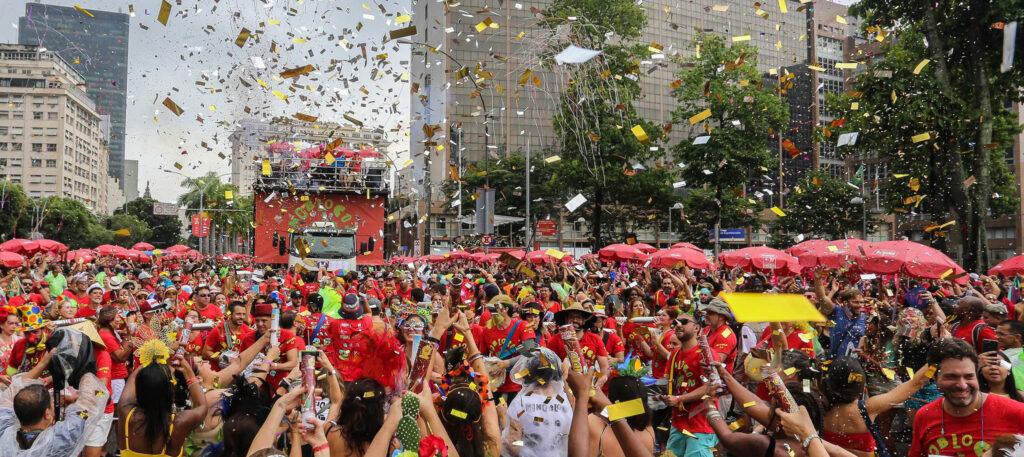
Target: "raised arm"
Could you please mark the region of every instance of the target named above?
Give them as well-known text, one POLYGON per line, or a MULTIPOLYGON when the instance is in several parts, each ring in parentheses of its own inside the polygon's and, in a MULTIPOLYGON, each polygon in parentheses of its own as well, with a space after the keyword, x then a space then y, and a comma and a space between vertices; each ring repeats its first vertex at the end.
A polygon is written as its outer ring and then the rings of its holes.
POLYGON ((816 297, 818 301, 818 308, 825 316, 829 316, 833 313, 835 306, 830 297, 826 293, 825 288, 820 275, 818 274, 821 272, 814 272, 813 277, 813 286, 816 297))
POLYGON ((258 451, 263 449, 272 448, 276 439, 276 434, 278 427, 288 412, 296 406, 305 392, 305 387, 299 387, 282 396, 276 401, 267 417, 251 443, 247 455, 251 456, 258 451))
POLYGON ((927 372, 931 366, 926 364, 916 372, 913 378, 899 385, 888 392, 870 397, 865 403, 868 413, 872 418, 890 409, 894 406, 902 403, 908 399, 928 382, 927 372))
MULTIPOLYGON (((501 433, 497 409, 494 405, 487 405, 483 409, 481 424, 484 435, 485 455, 501 455, 501 433)), ((483 357, 477 357, 480 352, 472 334, 470 326, 464 313, 459 312, 453 326, 463 335, 473 370, 478 373, 487 373, 483 357)))

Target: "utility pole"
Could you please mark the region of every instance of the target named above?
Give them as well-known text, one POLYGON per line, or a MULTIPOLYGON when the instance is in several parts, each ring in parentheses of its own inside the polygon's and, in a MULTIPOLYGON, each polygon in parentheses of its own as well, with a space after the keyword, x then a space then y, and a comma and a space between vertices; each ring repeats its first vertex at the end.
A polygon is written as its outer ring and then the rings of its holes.
POLYGON ((530 178, 531 168, 531 147, 530 136, 527 137, 526 158, 525 194, 525 244, 528 246, 531 241, 532 223, 530 214, 531 204, 530 188, 531 182, 530 178))

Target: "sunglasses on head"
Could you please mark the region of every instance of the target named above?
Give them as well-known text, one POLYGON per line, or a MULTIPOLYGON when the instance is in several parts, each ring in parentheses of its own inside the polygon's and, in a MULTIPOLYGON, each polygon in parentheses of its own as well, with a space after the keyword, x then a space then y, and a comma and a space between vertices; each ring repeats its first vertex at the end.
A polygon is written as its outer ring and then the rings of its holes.
POLYGON ((689 324, 694 321, 692 321, 689 319, 683 318, 679 318, 681 319, 676 319, 674 322, 674 326, 681 327, 689 324))

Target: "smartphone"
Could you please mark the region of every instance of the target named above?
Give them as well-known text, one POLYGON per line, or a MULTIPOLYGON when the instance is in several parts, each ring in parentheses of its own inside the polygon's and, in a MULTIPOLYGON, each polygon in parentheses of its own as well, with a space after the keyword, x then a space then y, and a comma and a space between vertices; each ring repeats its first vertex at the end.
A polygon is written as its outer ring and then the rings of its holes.
POLYGON ((998 351, 998 340, 986 339, 982 341, 982 353, 993 352, 998 351))

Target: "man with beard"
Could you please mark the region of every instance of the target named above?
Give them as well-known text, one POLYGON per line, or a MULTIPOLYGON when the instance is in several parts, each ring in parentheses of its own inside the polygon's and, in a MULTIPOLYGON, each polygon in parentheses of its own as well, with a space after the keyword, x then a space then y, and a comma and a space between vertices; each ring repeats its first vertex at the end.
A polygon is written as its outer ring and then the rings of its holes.
POLYGON ((340 312, 340 318, 330 323, 330 327, 327 332, 330 340, 330 349, 326 351, 329 359, 343 381, 348 382, 355 381, 362 372, 361 366, 362 358, 367 352, 368 339, 367 334, 374 331, 374 324, 373 317, 365 312, 365 308, 358 295, 349 293, 345 295, 342 301, 340 312))
MULTIPOLYGON (((513 365, 516 359, 516 348, 525 340, 534 338, 534 333, 524 321, 512 317, 517 304, 508 295, 500 294, 495 296, 488 302, 487 309, 491 314, 483 328, 483 345, 479 348, 485 356, 502 359, 495 364, 497 368, 506 370, 513 365)), ((523 387, 512 381, 512 376, 506 376, 505 383, 496 389, 496 399, 503 398, 509 403, 523 387)))
MULTIPOLYGON (((299 358, 299 351, 304 348, 304 344, 291 330, 279 328, 277 339, 280 355, 277 360, 271 361, 268 379, 269 385, 276 388, 281 380, 297 365, 299 358)), ((265 334, 271 331, 273 310, 273 306, 268 303, 260 303, 253 306, 253 315, 255 323, 255 330, 242 340, 242 344, 239 350, 243 350, 253 344, 265 334)))
POLYGON ((221 352, 225 350, 241 351, 242 341, 246 339, 253 333, 253 329, 247 325, 249 315, 245 303, 240 301, 232 301, 229 306, 229 313, 224 322, 214 327, 207 335, 203 349, 203 357, 211 362, 214 367, 219 367, 219 360, 221 352), (226 333, 230 333, 230 337, 225 339, 226 333), (228 331, 224 331, 226 326, 228 331))
POLYGON ((978 357, 968 343, 961 339, 947 338, 936 343, 928 353, 928 362, 933 368, 937 368, 936 385, 943 396, 919 409, 914 418, 910 457, 980 455, 999 437, 1021 433, 1024 429, 1024 404, 1005 397, 980 392, 978 378, 978 357))
MULTIPOLYGON (((577 303, 573 303, 556 313, 554 317, 556 327, 560 328, 566 325, 572 325, 575 337, 580 346, 582 358, 581 362, 583 366, 592 369, 596 361, 600 375, 595 382, 595 388, 601 388, 607 380, 609 372, 608 352, 600 336, 588 331, 586 323, 593 315, 577 303)), ((568 350, 559 330, 548 337, 545 345, 563 360, 568 356, 568 350)))
POLYGON ((220 309, 215 306, 211 306, 211 293, 208 285, 202 284, 197 286, 192 296, 193 300, 191 307, 183 307, 178 313, 177 318, 184 319, 189 310, 195 310, 198 314, 201 321, 208 321, 206 320, 219 321, 223 317, 220 309))
POLYGON ((703 357, 696 336, 700 329, 693 317, 687 314, 680 314, 673 324, 673 330, 682 346, 669 356, 668 379, 669 377, 668 392, 664 402, 672 407, 672 426, 666 448, 676 456, 693 457, 710 457, 714 455, 713 450, 719 442, 704 413, 690 414, 702 407, 702 399, 712 386, 705 384, 705 370, 702 366, 703 357))

